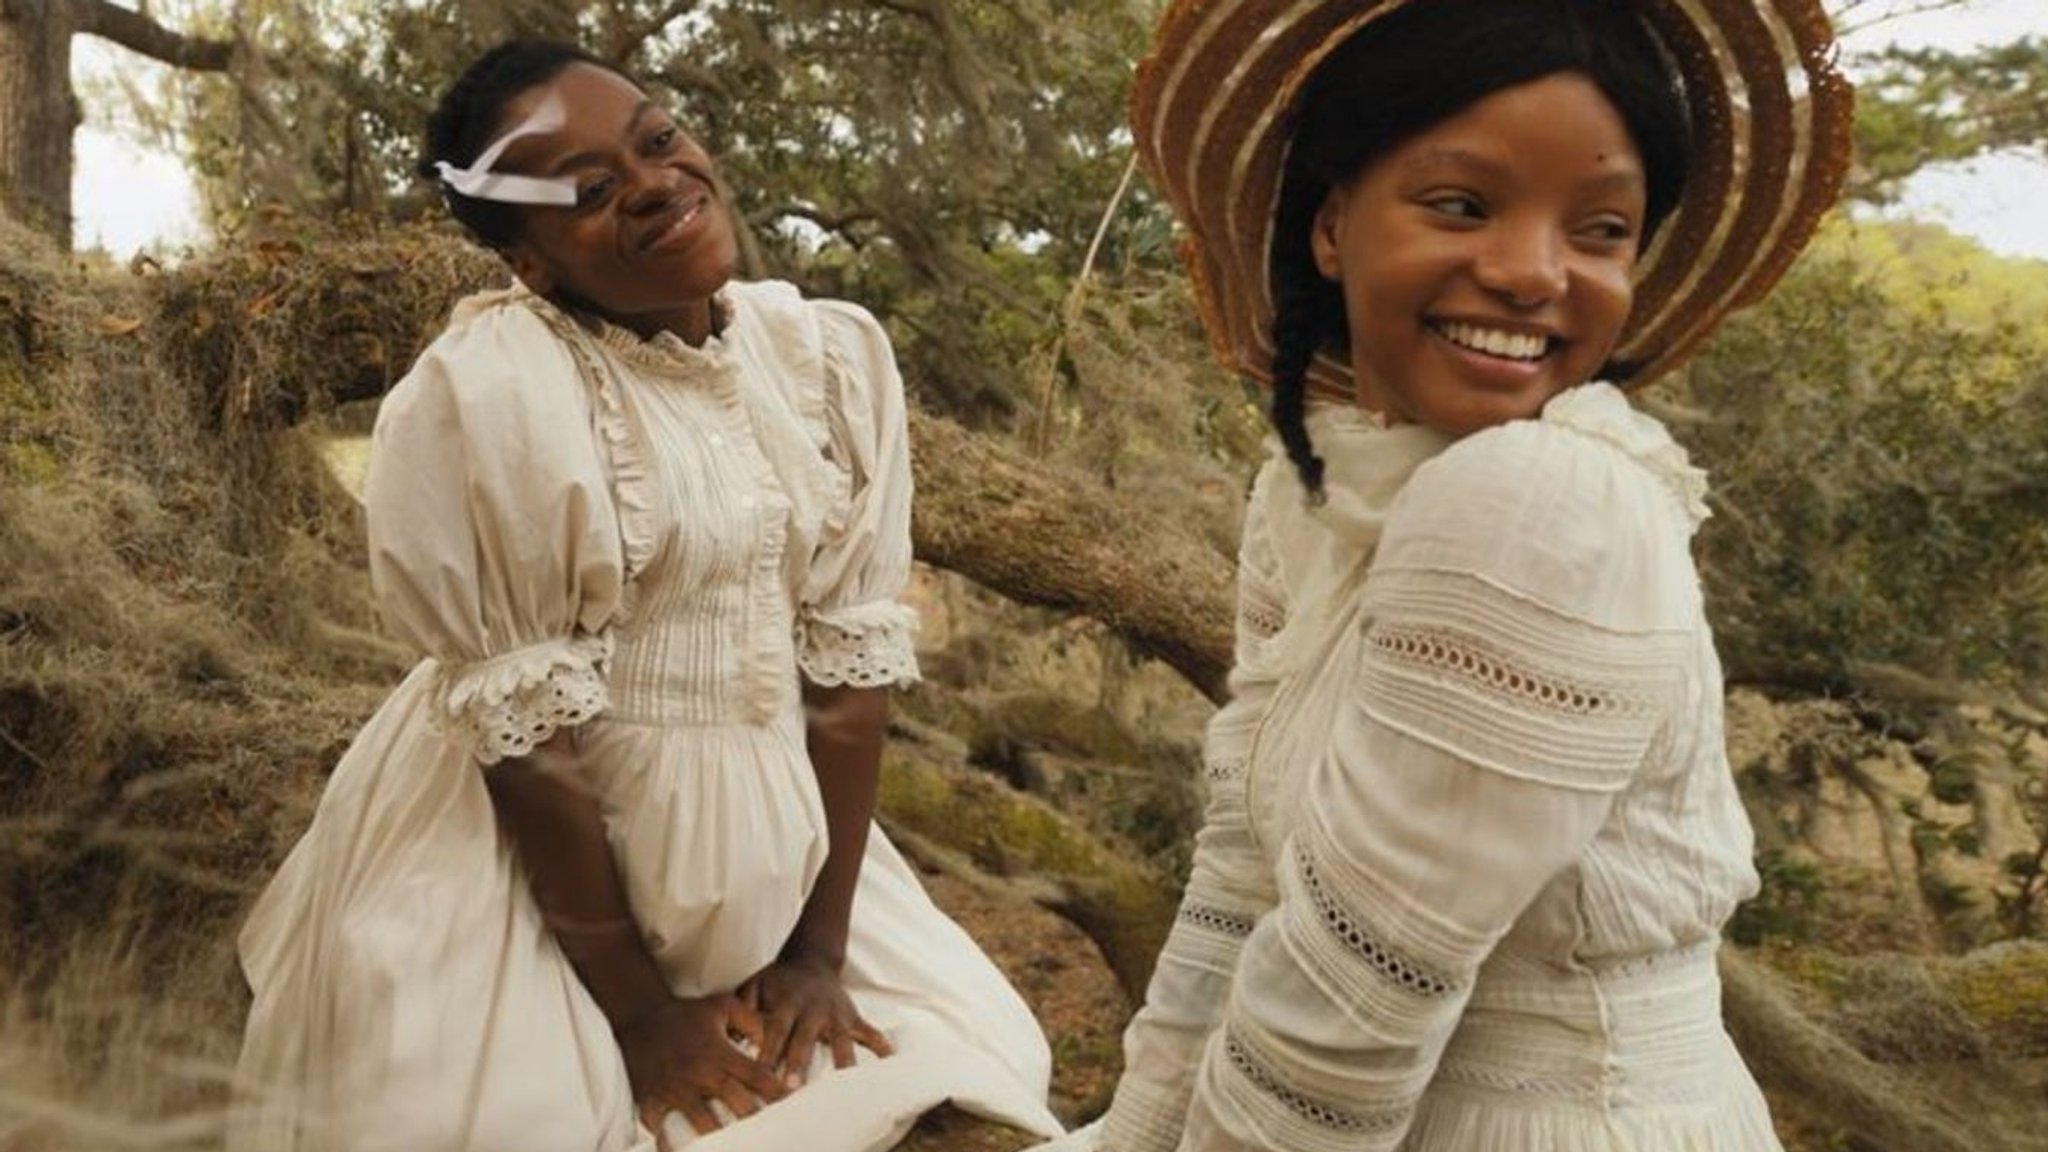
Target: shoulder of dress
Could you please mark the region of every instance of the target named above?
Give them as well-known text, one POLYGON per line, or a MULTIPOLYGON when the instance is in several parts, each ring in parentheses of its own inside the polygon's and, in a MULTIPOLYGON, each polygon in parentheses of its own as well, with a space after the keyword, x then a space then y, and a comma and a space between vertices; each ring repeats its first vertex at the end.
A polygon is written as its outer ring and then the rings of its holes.
POLYGON ((1625 394, 1611 384, 1596 382, 1572 389, 1554 398, 1544 409, 1539 424, 1606 445, 1644 471, 1671 496, 1694 529, 1711 514, 1706 502, 1708 479, 1706 472, 1692 463, 1686 449, 1678 443, 1662 422, 1633 405, 1625 394))
POLYGON ((525 300, 519 290, 469 296, 456 305, 445 328, 429 343, 403 378, 386 394, 382 410, 389 412, 438 403, 465 409, 480 407, 492 409, 547 408, 554 402, 572 402, 581 395, 574 359, 562 337, 525 300))
POLYGON ((1619 391, 1606 384, 1583 385, 1553 400, 1538 418, 1513 421, 1465 436, 1417 470, 1409 497, 1447 494, 1539 512, 1538 520, 1559 518, 1679 520, 1688 536, 1708 515, 1706 477, 1658 421, 1634 409, 1619 391))

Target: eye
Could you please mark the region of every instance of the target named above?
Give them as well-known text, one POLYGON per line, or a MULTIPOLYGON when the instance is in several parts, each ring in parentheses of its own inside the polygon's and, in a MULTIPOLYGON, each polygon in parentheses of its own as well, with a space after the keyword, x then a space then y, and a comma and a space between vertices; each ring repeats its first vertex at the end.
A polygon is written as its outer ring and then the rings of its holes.
POLYGON ((671 124, 658 130, 649 139, 649 149, 656 153, 664 153, 671 150, 679 143, 681 136, 680 130, 671 124))
POLYGON ((1637 236, 1636 228, 1632 221, 1625 217, 1610 215, 1598 217, 1589 221, 1578 230, 1578 235, 1586 241, 1603 246, 1621 246, 1633 242, 1637 236))
POLYGON ((1424 196, 1421 200, 1422 205, 1433 213, 1461 221, 1478 221, 1486 218, 1486 208, 1477 196, 1466 192, 1441 192, 1424 196))
POLYGON ((608 198, 615 185, 615 180, 609 174, 595 176, 579 183, 576 190, 576 210, 581 211, 597 208, 608 198))

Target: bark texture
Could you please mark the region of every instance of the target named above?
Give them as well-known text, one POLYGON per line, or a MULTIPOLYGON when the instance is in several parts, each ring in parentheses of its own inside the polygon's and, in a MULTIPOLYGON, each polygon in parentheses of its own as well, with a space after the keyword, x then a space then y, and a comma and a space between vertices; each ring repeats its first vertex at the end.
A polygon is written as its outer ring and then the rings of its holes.
POLYGON ((71 36, 74 30, 73 0, 0 0, 0 197, 8 214, 40 233, 67 242, 71 231, 72 134, 81 116, 69 79, 71 36))

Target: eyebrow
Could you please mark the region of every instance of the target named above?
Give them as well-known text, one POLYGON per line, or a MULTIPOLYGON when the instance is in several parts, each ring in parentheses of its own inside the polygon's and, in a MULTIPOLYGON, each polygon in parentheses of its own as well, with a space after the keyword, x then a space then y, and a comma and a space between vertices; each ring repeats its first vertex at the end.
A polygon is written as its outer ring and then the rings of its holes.
MULTIPOLYGON (((1423 151, 1403 165, 1402 171, 1410 179, 1424 178, 1444 169, 1476 171, 1490 178, 1504 177, 1508 170, 1507 165, 1489 156, 1463 148, 1439 146, 1423 151)), ((1647 186, 1647 177, 1638 163, 1605 172, 1587 181, 1582 191, 1594 193, 1637 189, 1647 186)))
MULTIPOLYGON (((544 174, 550 176, 556 176, 575 168, 593 164, 603 159, 605 151, 601 149, 590 149, 571 154, 550 165, 544 174)), ((657 110, 659 106, 652 99, 643 99, 636 106, 627 121, 621 135, 630 138, 648 114, 657 110)))

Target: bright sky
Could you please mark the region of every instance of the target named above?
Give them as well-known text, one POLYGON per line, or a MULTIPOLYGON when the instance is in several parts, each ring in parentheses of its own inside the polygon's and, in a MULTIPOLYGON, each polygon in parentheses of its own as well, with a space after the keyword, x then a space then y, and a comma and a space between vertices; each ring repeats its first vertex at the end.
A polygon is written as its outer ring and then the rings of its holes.
MULTIPOLYGON (((179 157, 137 145, 113 122, 112 109, 93 106, 75 137, 74 210, 77 218, 76 243, 80 248, 103 247, 120 259, 153 245, 170 252, 206 241, 191 181, 179 157)), ((1997 154, 1969 164, 1940 166, 1917 175, 1896 213, 1935 220, 2004 254, 2048 258, 2048 161, 2038 152, 1997 154)), ((1922 7, 1925 0, 1863 0, 1844 22, 1844 47, 1851 52, 1875 50, 1891 43, 1959 49, 2014 40, 2028 34, 2048 35, 2048 5, 2041 0, 1975 0, 1936 12, 1877 20, 1885 12, 1922 7)), ((80 36, 74 44, 74 77, 79 81, 123 73, 146 91, 153 85, 149 72, 163 67, 91 37, 80 36)))

